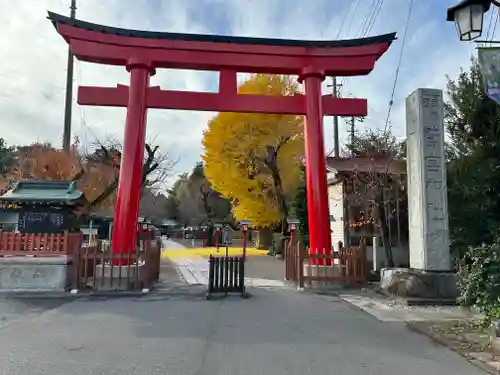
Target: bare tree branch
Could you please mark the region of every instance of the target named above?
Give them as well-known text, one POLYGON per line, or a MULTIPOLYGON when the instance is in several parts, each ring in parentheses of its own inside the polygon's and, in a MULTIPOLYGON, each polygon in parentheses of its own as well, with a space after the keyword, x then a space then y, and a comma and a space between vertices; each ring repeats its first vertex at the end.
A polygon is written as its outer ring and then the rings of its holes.
MULTIPOLYGON (((93 211, 102 204, 115 193, 118 186, 120 166, 121 162, 121 144, 111 137, 109 137, 103 142, 96 140, 94 152, 85 156, 85 161, 86 167, 81 169, 73 178, 75 181, 84 179, 86 174, 91 173, 92 168, 107 167, 113 171, 114 177, 95 198, 90 201, 81 211, 85 213, 89 213, 93 211)), ((170 160, 167 154, 160 154, 158 145, 153 147, 149 144, 145 144, 145 158, 143 166, 142 183, 142 194, 145 188, 150 189, 154 189, 156 185, 164 184, 171 172, 177 161, 170 160)))

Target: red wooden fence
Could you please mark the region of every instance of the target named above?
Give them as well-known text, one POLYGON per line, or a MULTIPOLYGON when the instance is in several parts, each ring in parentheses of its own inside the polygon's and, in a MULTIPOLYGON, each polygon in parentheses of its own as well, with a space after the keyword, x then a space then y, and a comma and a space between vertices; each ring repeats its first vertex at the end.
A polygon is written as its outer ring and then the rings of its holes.
POLYGON ((59 234, 39 233, 23 233, 0 231, 0 256, 52 256, 71 255, 80 248, 82 241, 82 235, 78 233, 69 233, 67 232, 59 234))
POLYGON ((139 240, 137 251, 124 255, 114 254, 111 247, 104 241, 99 241, 93 246, 83 246, 83 236, 79 233, 72 233, 50 234, 44 233, 34 234, 0 231, 0 257, 25 256, 35 257, 60 256, 70 256, 73 261, 69 270, 71 281, 71 289, 113 290, 150 288, 159 280, 160 264, 162 246, 161 241, 155 240, 153 230, 140 230, 138 234, 139 240), (121 258, 126 257, 130 259, 126 267, 113 267, 113 261, 117 257, 121 258))
POLYGON ((364 245, 348 248, 342 247, 337 251, 330 254, 312 254, 297 243, 288 243, 285 248, 285 276, 286 280, 293 282, 300 288, 308 287, 312 287, 314 282, 325 284, 354 285, 362 285, 367 283, 367 278, 366 255, 364 245), (332 266, 319 265, 312 259, 330 259, 332 262, 323 262, 332 266))
POLYGON ((150 288, 159 280, 161 253, 162 248, 161 241, 156 241, 149 239, 142 239, 136 251, 126 254, 116 254, 108 244, 98 241, 95 246, 82 247, 75 255, 74 262, 76 269, 73 275, 72 285, 71 289, 112 290, 129 290, 146 288, 150 288), (122 266, 115 265, 117 259, 127 259, 126 265, 122 266))

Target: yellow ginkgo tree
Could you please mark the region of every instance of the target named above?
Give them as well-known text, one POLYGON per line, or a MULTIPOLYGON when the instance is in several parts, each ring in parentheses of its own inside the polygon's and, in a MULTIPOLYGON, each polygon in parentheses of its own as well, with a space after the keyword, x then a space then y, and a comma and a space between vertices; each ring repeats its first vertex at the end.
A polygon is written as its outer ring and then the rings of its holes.
MULTIPOLYGON (((237 220, 251 220, 253 226, 260 228, 277 226, 288 214, 288 202, 293 196, 300 183, 300 170, 304 147, 303 142, 303 120, 301 116, 289 115, 237 113, 219 113, 208 125, 203 137, 205 172, 213 188, 232 202, 234 215, 237 220)), ((285 76, 256 74, 241 85, 237 91, 241 94, 280 95, 292 95, 298 92, 298 87, 291 78, 285 76)))

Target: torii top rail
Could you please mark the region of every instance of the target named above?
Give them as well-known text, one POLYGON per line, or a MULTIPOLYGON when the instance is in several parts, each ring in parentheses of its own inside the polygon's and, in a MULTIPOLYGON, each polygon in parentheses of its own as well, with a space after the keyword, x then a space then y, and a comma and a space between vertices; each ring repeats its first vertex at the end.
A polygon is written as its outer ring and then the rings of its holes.
MULTIPOLYGON (((395 33, 360 39, 325 41, 313 41, 255 38, 140 31, 104 26, 73 19, 50 12, 49 17, 58 31, 70 45, 74 55, 78 60, 109 65, 127 66, 137 56, 157 68, 204 70, 221 72, 219 93, 201 93, 151 88, 148 97, 148 108, 238 112, 306 114, 304 96, 299 95, 281 98, 250 95, 243 98, 237 95, 236 72, 301 75, 306 66, 327 76, 355 76, 368 74, 373 68, 376 61, 388 48, 395 37, 395 33), (253 105, 246 105, 251 96, 253 105)), ((120 85, 116 88, 80 87, 78 94, 78 104, 125 107, 128 95, 126 86, 120 85)), ((324 95, 322 101, 323 115, 354 116, 364 116, 368 113, 366 99, 346 98, 335 98, 331 95, 324 95)))

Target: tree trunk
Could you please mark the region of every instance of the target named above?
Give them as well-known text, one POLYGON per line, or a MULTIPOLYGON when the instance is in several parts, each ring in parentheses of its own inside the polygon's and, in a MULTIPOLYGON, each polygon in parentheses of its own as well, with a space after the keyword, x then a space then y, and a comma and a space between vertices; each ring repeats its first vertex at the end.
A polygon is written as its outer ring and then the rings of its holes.
POLYGON ((214 227, 211 223, 210 225, 208 225, 206 232, 206 246, 209 247, 214 247, 215 245, 215 232, 214 227))
POLYGON ((267 157, 265 162, 269 169, 272 177, 275 195, 279 205, 280 211, 283 217, 281 228, 282 234, 285 235, 287 230, 287 225, 286 221, 288 216, 288 206, 286 200, 282 183, 282 181, 277 163, 277 155, 279 148, 276 149, 271 146, 267 146, 267 157))
POLYGON ((283 189, 282 184, 281 178, 279 172, 277 168, 272 170, 273 181, 277 200, 283 217, 281 228, 284 235, 287 230, 287 223, 288 211, 288 207, 283 189))
POLYGON ((256 244, 256 248, 261 250, 265 250, 269 249, 272 243, 273 238, 272 235, 273 233, 271 228, 267 227, 263 228, 258 229, 256 244))
POLYGON ((387 221, 386 213, 385 208, 383 202, 377 202, 378 218, 378 225, 380 229, 380 233, 382 240, 382 245, 384 249, 385 257, 385 267, 394 267, 394 263, 391 243, 389 227, 387 221))

